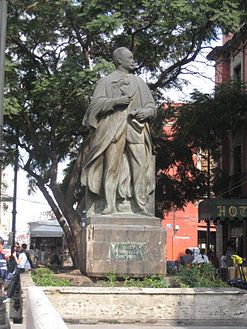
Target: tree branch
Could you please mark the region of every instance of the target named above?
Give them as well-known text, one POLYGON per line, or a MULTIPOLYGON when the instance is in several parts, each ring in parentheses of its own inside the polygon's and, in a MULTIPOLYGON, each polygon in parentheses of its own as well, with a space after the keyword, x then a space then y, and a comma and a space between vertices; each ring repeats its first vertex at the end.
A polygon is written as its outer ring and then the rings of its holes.
POLYGON ((24 44, 19 38, 13 37, 12 40, 12 42, 16 44, 33 62, 35 65, 39 70, 41 72, 43 71, 42 68, 43 67, 48 75, 50 75, 50 72, 44 60, 40 57, 36 55, 27 48, 24 44), (43 66, 41 66, 40 62, 41 62, 43 66))

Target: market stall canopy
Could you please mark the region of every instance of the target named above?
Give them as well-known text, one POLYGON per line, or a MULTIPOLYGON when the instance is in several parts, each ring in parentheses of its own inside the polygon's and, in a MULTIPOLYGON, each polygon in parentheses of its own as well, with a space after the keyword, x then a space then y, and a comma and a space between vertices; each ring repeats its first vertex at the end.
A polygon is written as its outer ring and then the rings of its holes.
POLYGON ((31 222, 29 223, 30 227, 30 236, 31 238, 38 237, 44 237, 42 238, 49 237, 62 237, 63 235, 63 231, 59 224, 57 220, 48 220, 46 221, 31 222))
POLYGON ((220 199, 214 198, 216 199, 207 199, 199 203, 199 220, 219 220, 222 222, 225 220, 231 220, 229 221, 237 220, 241 221, 247 218, 247 199, 220 199))

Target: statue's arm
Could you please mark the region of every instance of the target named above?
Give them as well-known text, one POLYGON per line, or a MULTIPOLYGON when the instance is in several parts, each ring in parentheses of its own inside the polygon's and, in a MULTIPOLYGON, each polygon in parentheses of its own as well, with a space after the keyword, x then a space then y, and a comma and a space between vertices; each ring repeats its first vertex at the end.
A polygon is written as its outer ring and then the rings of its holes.
POLYGON ((156 109, 153 97, 149 88, 145 82, 140 78, 138 78, 139 92, 140 92, 141 104, 142 104, 141 108, 136 108, 134 111, 134 115, 138 121, 144 121, 151 118, 156 116, 157 109, 156 109))
POLYGON ((107 88, 109 91, 109 84, 111 84, 111 80, 106 77, 99 80, 96 86, 90 106, 92 109, 91 113, 96 113, 96 115, 103 114, 107 113, 107 112, 120 109, 121 109, 122 111, 123 107, 127 107, 130 102, 132 98, 128 95, 123 95, 119 97, 115 97, 115 98, 109 96, 109 93, 107 93, 107 88))

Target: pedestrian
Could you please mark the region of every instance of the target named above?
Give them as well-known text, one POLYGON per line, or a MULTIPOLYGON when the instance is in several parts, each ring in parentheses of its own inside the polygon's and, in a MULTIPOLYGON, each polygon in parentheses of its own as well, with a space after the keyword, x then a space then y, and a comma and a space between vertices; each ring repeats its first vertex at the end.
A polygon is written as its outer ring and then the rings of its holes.
POLYGON ((28 259, 27 253, 26 252, 27 246, 26 244, 22 244, 20 252, 18 259, 15 251, 13 254, 13 258, 14 258, 17 265, 17 266, 13 274, 13 276, 8 287, 6 296, 2 296, 0 300, 0 304, 5 303, 11 298, 14 296, 16 289, 18 286, 20 282, 20 274, 23 273, 28 270, 31 270, 31 265, 28 259))
POLYGON ((180 264, 183 265, 188 266, 186 267, 191 268, 193 259, 193 257, 191 253, 190 249, 186 249, 185 251, 185 255, 181 256, 180 259, 180 264))
POLYGON ((0 278, 4 281, 6 279, 7 271, 7 264, 5 255, 3 251, 4 245, 4 241, 2 237, 0 237, 0 278))
POLYGON ((200 249, 200 253, 196 256, 192 262, 192 264, 197 264, 197 265, 205 263, 209 263, 209 261, 208 257, 205 253, 205 249, 200 249))
POLYGON ((29 252, 31 260, 33 264, 33 267, 38 267, 38 254, 36 250, 33 245, 30 245, 29 252))
POLYGON ((14 246, 11 247, 11 255, 8 260, 7 265, 7 273, 4 285, 5 290, 8 288, 13 278, 17 265, 16 258, 18 258, 20 253, 20 249, 21 249, 20 245, 17 241, 14 246), (15 258, 14 256, 15 254, 15 258))
POLYGON ((236 248, 233 242, 231 240, 227 242, 226 252, 227 264, 228 267, 234 267, 234 263, 232 258, 233 257, 231 256, 236 254, 236 248))
POLYGON ((214 266, 217 271, 219 268, 219 260, 218 258, 212 250, 209 250, 208 255, 209 262, 214 266))
POLYGON ((227 262, 226 251, 223 251, 222 255, 220 259, 220 275, 223 281, 227 281, 227 267, 228 269, 227 262))
POLYGON ((14 255, 13 257, 14 252, 17 259, 18 258, 20 253, 21 247, 19 243, 17 241, 14 246, 11 247, 11 255, 9 259, 8 260, 8 273, 12 273, 13 274, 17 266, 17 265, 14 255))
POLYGON ((41 246, 39 253, 39 262, 41 265, 45 265, 47 257, 47 254, 44 246, 41 246))
POLYGON ((17 259, 19 255, 21 250, 21 247, 19 242, 16 242, 14 248, 14 249, 16 253, 17 259))

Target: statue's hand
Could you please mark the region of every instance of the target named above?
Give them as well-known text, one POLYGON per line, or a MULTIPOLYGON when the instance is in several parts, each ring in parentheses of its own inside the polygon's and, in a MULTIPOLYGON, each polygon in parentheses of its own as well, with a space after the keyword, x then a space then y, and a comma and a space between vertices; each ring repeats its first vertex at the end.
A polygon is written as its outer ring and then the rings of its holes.
POLYGON ((134 114, 135 118, 139 121, 141 122, 144 121, 151 116, 153 116, 153 110, 151 109, 147 109, 137 108, 136 110, 135 108, 134 114))
POLYGON ((124 106, 129 105, 130 101, 131 103, 132 97, 130 96, 125 95, 118 98, 115 98, 114 101, 114 108, 120 107, 124 106))

